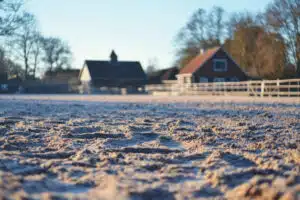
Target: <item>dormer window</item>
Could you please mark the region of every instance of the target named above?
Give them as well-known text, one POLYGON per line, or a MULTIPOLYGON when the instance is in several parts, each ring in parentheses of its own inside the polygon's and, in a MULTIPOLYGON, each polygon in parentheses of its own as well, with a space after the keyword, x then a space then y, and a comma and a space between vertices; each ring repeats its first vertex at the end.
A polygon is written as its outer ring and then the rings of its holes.
POLYGON ((213 62, 213 71, 218 72, 226 72, 227 70, 227 60, 225 59, 214 59, 213 62))

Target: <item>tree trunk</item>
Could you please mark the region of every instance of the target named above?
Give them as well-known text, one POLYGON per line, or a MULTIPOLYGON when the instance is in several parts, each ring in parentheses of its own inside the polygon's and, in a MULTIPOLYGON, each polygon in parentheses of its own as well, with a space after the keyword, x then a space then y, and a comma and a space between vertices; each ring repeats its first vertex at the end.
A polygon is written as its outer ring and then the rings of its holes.
POLYGON ((37 77, 36 76, 36 72, 38 61, 38 55, 36 54, 34 55, 34 59, 33 72, 33 78, 37 77))
POLYGON ((29 68, 28 59, 26 56, 24 60, 25 66, 25 80, 29 79, 28 78, 28 72, 29 68))

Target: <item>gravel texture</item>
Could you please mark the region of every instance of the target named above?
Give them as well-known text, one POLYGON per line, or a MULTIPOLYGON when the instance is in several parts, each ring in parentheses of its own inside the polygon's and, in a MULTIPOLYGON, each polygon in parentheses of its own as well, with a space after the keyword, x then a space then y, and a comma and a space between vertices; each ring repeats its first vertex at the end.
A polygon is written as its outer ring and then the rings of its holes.
POLYGON ((73 101, 69 96, 58 100, 42 98, 7 97, 0 97, 0 199, 167 199, 300 199, 300 104, 293 102, 272 102, 225 100, 207 99, 196 101, 174 101, 156 97, 155 101, 122 101, 118 100, 110 101, 108 97, 101 101, 93 101, 75 98, 73 101))

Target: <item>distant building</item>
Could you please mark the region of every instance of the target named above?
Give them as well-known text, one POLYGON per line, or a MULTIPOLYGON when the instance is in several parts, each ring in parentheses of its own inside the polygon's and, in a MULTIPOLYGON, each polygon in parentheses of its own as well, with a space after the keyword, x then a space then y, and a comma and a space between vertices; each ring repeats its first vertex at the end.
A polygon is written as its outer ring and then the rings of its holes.
POLYGON ((0 84, 4 84, 5 83, 6 85, 7 79, 7 73, 3 72, 0 72, 0 84))
MULTIPOLYGON (((37 79, 33 78, 22 82, 21 87, 19 92, 25 93, 36 94, 61 94, 74 93, 78 93, 79 81, 78 77, 79 75, 80 70, 78 69, 59 69, 61 70, 49 71, 45 72, 45 73, 42 78, 43 79, 37 79)), ((17 79, 10 81, 15 83, 14 85, 18 85, 17 84, 15 84, 20 80, 17 79)))
POLYGON ((63 83, 67 84, 71 82, 72 81, 77 81, 80 73, 80 70, 78 69, 62 69, 60 70, 52 71, 48 71, 44 74, 43 81, 44 82, 48 82, 63 83))
POLYGON ((178 80, 178 83, 194 83, 217 82, 228 82, 247 81, 247 75, 241 68, 222 47, 216 47, 208 50, 204 52, 202 52, 192 60, 185 66, 182 68, 177 76, 178 80))
POLYGON ((41 81, 35 80, 37 81, 29 81, 25 90, 26 92, 31 93, 78 93, 78 88, 80 84, 79 77, 80 70, 78 69, 57 69, 59 70, 45 72, 45 73, 41 81))
POLYGON ((176 76, 179 72, 179 69, 176 67, 171 67, 173 68, 169 68, 155 71, 154 72, 149 74, 148 77, 148 84, 159 84, 166 83, 170 81, 175 81, 177 80, 176 76))
POLYGON ((14 93, 19 92, 19 91, 22 86, 22 84, 23 80, 21 79, 22 78, 16 75, 13 76, 9 77, 8 81, 7 81, 9 93, 14 93))
POLYGON ((81 82, 82 89, 82 93, 106 93, 104 92, 113 93, 118 93, 126 91, 128 93, 135 93, 139 91, 143 91, 145 85, 147 81, 147 77, 139 61, 119 61, 116 53, 113 50, 110 56, 110 60, 106 61, 98 60, 86 60, 80 72, 79 78, 81 82))

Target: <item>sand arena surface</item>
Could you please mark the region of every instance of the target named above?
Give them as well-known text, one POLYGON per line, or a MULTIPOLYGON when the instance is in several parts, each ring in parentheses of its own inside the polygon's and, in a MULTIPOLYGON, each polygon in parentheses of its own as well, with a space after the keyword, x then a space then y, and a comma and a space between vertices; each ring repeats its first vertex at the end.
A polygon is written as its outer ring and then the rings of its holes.
POLYGON ((124 97, 70 96, 0 96, 0 198, 13 199, 21 198, 38 199, 204 199, 252 199, 256 198, 267 199, 300 199, 300 105, 297 99, 292 99, 266 101, 262 99, 209 97, 198 98, 192 97, 155 97, 145 96, 138 98, 131 96, 124 97))

